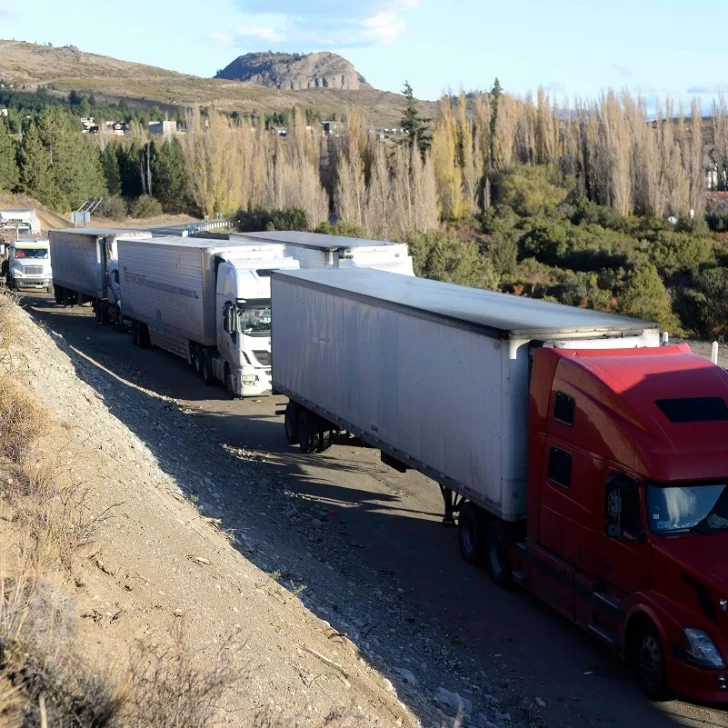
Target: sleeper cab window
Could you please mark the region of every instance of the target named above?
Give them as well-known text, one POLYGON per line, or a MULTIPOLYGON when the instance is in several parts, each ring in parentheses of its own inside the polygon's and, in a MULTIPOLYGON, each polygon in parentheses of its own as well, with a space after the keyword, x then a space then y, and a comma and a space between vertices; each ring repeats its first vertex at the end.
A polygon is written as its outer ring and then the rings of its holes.
POLYGON ((575 404, 575 399, 569 395, 559 391, 556 394, 554 406, 554 419, 563 424, 570 426, 574 426, 575 404))
POLYGON ((552 447, 549 454, 548 471, 548 479, 552 482, 564 488, 570 488, 572 475, 572 457, 570 453, 557 447, 552 447))

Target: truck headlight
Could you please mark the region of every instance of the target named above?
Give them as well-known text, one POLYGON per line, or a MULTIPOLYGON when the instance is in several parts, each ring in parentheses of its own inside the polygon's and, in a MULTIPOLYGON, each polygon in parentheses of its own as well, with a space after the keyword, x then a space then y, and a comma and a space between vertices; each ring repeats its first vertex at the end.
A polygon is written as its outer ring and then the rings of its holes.
POLYGON ((242 377, 242 384, 247 386, 251 386, 255 384, 258 378, 254 375, 245 375, 245 373, 242 377))
POLYGON ((702 630, 695 628, 684 628, 685 645, 688 661, 698 666, 719 669, 724 669, 726 664, 720 651, 708 634, 702 630))

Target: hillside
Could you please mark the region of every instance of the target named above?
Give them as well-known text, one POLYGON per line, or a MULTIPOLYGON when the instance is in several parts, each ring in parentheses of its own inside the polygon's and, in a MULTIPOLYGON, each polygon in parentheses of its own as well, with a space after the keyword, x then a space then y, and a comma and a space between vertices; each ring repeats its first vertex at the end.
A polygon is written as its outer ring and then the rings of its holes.
POLYGON ((337 54, 324 52, 304 55, 281 53, 251 53, 240 56, 216 74, 216 78, 241 81, 271 88, 294 90, 324 88, 355 91, 372 88, 349 61, 337 54))
MULTIPOLYGON (((360 80, 360 90, 325 87, 309 88, 293 91, 254 85, 250 83, 220 78, 208 79, 84 52, 74 47, 50 47, 32 43, 0 40, 0 77, 32 91, 40 85, 53 85, 52 93, 65 96, 72 90, 95 95, 99 103, 115 103, 123 100, 131 104, 166 107, 215 104, 221 110, 264 114, 287 111, 292 107, 318 109, 325 115, 346 113, 349 107, 356 109, 372 126, 396 125, 401 119, 405 104, 403 95, 375 90, 360 80)), ((423 101, 420 108, 423 116, 435 116, 436 103, 423 101)))
POLYGON ((185 453, 179 438, 199 437, 204 428, 169 399, 143 389, 133 368, 117 376, 72 349, 54 330, 54 310, 42 329, 7 296, 0 297, 2 408, 22 406, 24 418, 2 419, 0 541, 13 557, 4 559, 0 571, 5 604, 12 599, 11 609, 0 609, 0 641, 6 658, 0 666, 0 725, 101 726, 105 727, 207 725, 214 712, 217 725, 257 726, 310 725, 417 725, 417 719, 398 699, 394 689, 350 640, 314 616, 273 566, 263 572, 250 561, 250 534, 223 531, 219 520, 201 511, 224 477, 262 481, 255 467, 244 468, 222 454, 204 464, 191 461, 186 472, 168 467, 151 437, 133 433, 123 421, 146 419, 165 438, 164 453, 185 453), (44 560, 34 561, 29 545, 37 543, 44 560), (332 713, 347 716, 347 720, 328 722, 332 713), (25 712, 26 721, 15 720, 18 711, 25 712), (24 621, 14 621, 16 606, 24 621), (194 498, 189 487, 201 488, 194 498), (10 594, 10 585, 24 585, 10 594))

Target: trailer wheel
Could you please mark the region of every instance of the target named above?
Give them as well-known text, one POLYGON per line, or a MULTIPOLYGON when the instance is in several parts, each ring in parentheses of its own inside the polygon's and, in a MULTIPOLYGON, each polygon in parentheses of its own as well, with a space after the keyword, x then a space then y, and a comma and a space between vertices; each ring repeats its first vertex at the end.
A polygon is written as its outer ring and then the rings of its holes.
POLYGON ((201 371, 201 377, 203 381, 206 386, 212 386, 215 381, 214 377, 212 373, 212 369, 210 359, 208 354, 203 352, 202 354, 201 371))
POLYGON ((306 409, 302 408, 298 416, 298 426, 299 444, 302 451, 307 454, 311 454, 317 452, 319 448, 321 436, 320 435, 320 427, 317 416, 306 409))
POLYGON ((59 305, 63 304, 64 289, 60 286, 54 286, 54 295, 55 303, 59 305))
POLYGON ((292 401, 289 401, 285 411, 284 422, 285 434, 287 442, 291 445, 299 444, 298 420, 301 408, 298 404, 292 401))
POLYGON ((140 347, 139 338, 139 325, 136 320, 132 320, 131 326, 131 330, 132 342, 135 347, 140 347))
POLYGON ((664 652, 661 640, 655 627, 647 618, 634 631, 630 646, 631 658, 636 675, 636 682, 644 694, 652 701, 659 702, 670 700, 673 696, 667 687, 664 652))
POLYGON ((483 512, 471 502, 466 502, 461 506, 458 519, 458 534, 461 553, 465 561, 474 566, 481 566, 485 563, 486 553, 486 540, 487 524, 483 512))
POLYGON ((151 347, 151 340, 148 328, 146 324, 139 322, 138 326, 139 334, 139 346, 143 349, 147 349, 151 347))
POLYGON ((509 556, 509 539, 505 527, 499 521, 493 521, 488 527, 486 539, 487 559, 487 567, 490 578, 496 585, 502 588, 508 588, 512 582, 512 571, 509 556))

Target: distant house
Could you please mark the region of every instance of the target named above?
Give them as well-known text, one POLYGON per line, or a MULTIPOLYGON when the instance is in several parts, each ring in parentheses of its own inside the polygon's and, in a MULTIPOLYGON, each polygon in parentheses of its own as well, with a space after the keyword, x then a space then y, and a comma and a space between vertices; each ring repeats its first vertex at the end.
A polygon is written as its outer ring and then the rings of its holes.
POLYGON ((177 134, 177 122, 173 120, 173 121, 166 120, 164 121, 157 121, 149 122, 148 128, 149 134, 166 137, 171 137, 177 134))
POLYGON ((345 122, 331 121, 323 121, 322 124, 322 130, 325 135, 337 135, 346 131, 346 126, 345 122))

